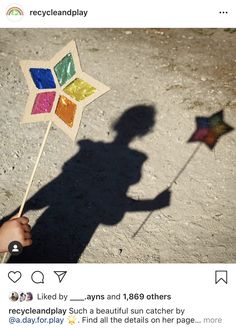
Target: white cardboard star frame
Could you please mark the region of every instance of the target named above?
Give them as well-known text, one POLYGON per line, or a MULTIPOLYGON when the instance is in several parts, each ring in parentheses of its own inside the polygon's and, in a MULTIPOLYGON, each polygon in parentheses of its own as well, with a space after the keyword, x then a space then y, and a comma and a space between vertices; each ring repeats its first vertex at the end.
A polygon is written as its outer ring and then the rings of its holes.
POLYGON ((75 41, 72 41, 60 51, 49 61, 33 61, 29 60, 21 61, 21 67, 26 78, 29 90, 29 95, 22 121, 23 123, 27 123, 43 121, 51 121, 57 125, 61 129, 73 140, 75 140, 79 127, 84 107, 109 90, 109 87, 108 87, 82 71, 77 48, 75 41), (72 127, 67 125, 56 113, 60 95, 63 96, 76 105, 76 108, 72 127), (96 90, 91 94, 78 101, 63 90, 77 79, 80 79, 87 83, 96 90), (70 53, 74 64, 75 72, 63 85, 60 85, 59 80, 56 74, 55 69, 56 65, 62 61, 70 53), (53 77, 56 86, 52 88, 38 88, 33 79, 30 69, 49 69, 53 77), (33 114, 32 110, 34 106, 37 95, 44 92, 51 93, 55 92, 55 98, 50 112, 33 114))

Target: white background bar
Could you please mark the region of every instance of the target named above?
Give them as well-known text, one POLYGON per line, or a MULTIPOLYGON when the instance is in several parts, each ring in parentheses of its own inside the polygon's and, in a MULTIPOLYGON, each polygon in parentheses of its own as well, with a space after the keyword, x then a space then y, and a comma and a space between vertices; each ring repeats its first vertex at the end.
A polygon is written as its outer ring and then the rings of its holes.
POLYGON ((1 18, 0 23, 0 27, 52 27, 61 28, 66 27, 70 28, 75 27, 147 27, 236 27, 236 15, 235 11, 236 3, 234 0, 194 0, 164 0, 166 1, 150 0, 141 1, 125 0, 115 1, 105 0, 67 1, 63 2, 57 1, 35 1, 23 0, 12 2, 5 0, 1 0, 0 5, 0 12, 1 18), (52 9, 57 11, 66 10, 64 11, 74 10, 87 11, 86 18, 83 14, 76 16, 60 16, 58 13, 57 16, 49 15, 44 17, 36 15, 30 16, 30 11, 49 11, 52 9), (21 20, 16 21, 12 21, 12 17, 6 14, 7 10, 13 7, 19 7, 23 10, 24 14, 21 20))
MULTIPOLYGON (((0 323, 1 327, 35 327, 31 324, 8 324, 9 318, 35 318, 39 317, 64 319, 62 327, 68 327, 68 317, 70 317, 70 309, 94 309, 94 314, 75 314, 77 324, 74 327, 116 327, 177 327, 188 327, 223 328, 236 327, 235 307, 236 265, 232 264, 125 264, 74 264, 65 265, 61 264, 35 265, 13 265, 7 264, 1 266, 0 289, 0 296, 1 310, 0 323), (67 309, 65 314, 43 315, 9 314, 9 309, 26 309, 30 308, 43 309, 51 308, 67 309), (8 296, 13 292, 32 292, 34 299, 30 302, 11 301, 8 296), (128 313, 108 314, 98 314, 96 309, 114 309, 117 308, 127 309, 128 313), (20 271, 21 278, 15 283, 8 278, 10 271, 20 271), (61 283, 54 272, 56 270, 62 271, 66 269, 67 273, 61 283), (169 314, 159 310, 155 310, 163 313, 152 313, 147 309, 172 309, 169 314), (97 323, 83 321, 83 317, 97 318, 97 323), (32 281, 32 273, 36 271, 42 271, 43 278, 37 273, 34 277, 38 284, 32 281), (111 317, 122 318, 122 323, 111 323, 111 317), (108 317, 108 323, 99 322, 104 316, 108 317), (167 324, 163 318, 173 319, 171 325, 167 324), (141 309, 140 313, 132 314, 131 309, 141 309), (67 300, 60 299, 60 295, 67 295, 67 300), (115 299, 109 300, 108 295, 116 295, 115 299), (54 299, 49 300, 47 295, 53 295, 54 299), (148 322, 137 323, 138 319, 142 322, 145 318, 148 322), (187 323, 187 319, 194 319, 194 322, 187 323), (136 323, 131 323, 131 319, 135 320, 136 317, 136 323), (185 310, 182 314, 177 309, 185 310), (218 283, 216 283, 216 270, 217 274, 218 283), (152 323, 152 319, 157 321, 152 323)), ((60 327, 52 323, 51 325, 40 325, 43 327, 60 327)), ((14 281, 14 272, 10 276, 14 281)))

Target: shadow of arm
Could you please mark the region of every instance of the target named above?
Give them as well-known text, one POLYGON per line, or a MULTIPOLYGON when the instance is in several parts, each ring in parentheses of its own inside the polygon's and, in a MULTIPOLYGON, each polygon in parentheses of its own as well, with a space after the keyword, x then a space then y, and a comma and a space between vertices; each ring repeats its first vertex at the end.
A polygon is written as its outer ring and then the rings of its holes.
MULTIPOLYGON (((24 208, 22 216, 24 216, 24 212, 25 213, 31 210, 38 210, 43 208, 47 206, 48 204, 47 197, 45 197, 46 195, 46 190, 43 188, 29 199, 26 203, 24 208)), ((17 217, 19 212, 20 207, 18 207, 12 212, 0 220, 0 225, 7 221, 13 217, 17 217)))
POLYGON ((132 212, 132 211, 136 212, 141 211, 152 211, 156 210, 161 209, 170 205, 171 193, 172 192, 168 189, 166 189, 155 197, 153 200, 135 200, 131 198, 128 198, 127 212, 128 211, 132 212))

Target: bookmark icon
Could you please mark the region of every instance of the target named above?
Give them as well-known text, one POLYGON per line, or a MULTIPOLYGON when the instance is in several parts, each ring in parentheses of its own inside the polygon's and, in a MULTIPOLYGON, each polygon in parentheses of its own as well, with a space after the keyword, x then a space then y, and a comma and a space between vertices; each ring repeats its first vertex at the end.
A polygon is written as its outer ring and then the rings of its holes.
POLYGON ((216 270, 215 273, 215 284, 217 284, 222 281, 223 283, 228 284, 228 274, 227 270, 216 270))

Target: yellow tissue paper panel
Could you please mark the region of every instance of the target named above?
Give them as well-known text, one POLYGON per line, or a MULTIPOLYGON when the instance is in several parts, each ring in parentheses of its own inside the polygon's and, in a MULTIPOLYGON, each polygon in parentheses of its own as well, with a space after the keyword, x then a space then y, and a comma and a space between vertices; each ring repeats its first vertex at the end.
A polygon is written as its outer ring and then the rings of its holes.
POLYGON ((64 88, 64 92, 70 96, 78 101, 81 101, 88 97, 96 92, 96 88, 95 88, 91 85, 83 80, 77 78, 66 87, 64 88))

